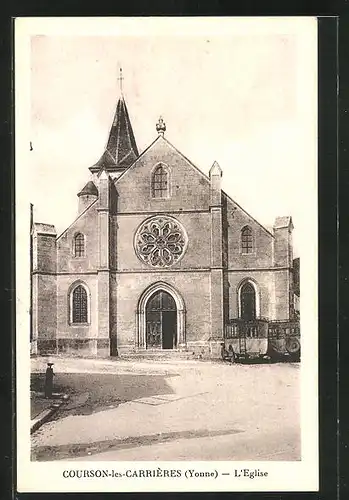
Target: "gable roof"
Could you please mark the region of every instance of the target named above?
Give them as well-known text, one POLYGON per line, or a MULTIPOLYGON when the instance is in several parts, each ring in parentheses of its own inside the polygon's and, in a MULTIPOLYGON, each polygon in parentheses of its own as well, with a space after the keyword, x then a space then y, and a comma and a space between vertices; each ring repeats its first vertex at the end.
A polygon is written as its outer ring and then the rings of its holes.
POLYGON ((117 104, 116 110, 110 131, 106 147, 102 155, 95 165, 89 168, 91 172, 98 172, 102 167, 108 171, 122 171, 130 166, 139 155, 133 131, 124 97, 122 95, 117 104))
POLYGON ((201 175, 209 184, 210 182, 209 177, 205 174, 197 167, 182 153, 166 139, 163 135, 159 134, 156 138, 138 157, 129 167, 128 169, 124 171, 121 175, 114 180, 115 184, 121 179, 129 172, 131 171, 136 164, 138 160, 142 158, 158 141, 162 140, 173 149, 201 175))
MULTIPOLYGON (((194 164, 181 152, 173 145, 162 135, 160 134, 139 156, 129 168, 122 173, 118 178, 114 179, 115 184, 132 170, 137 161, 143 157, 155 144, 157 142, 161 140, 165 141, 169 146, 173 149, 193 168, 210 184, 210 178, 205 174, 194 164)), ((228 195, 222 190, 222 195, 226 197, 229 201, 233 203, 252 220, 271 236, 274 238, 274 236, 266 227, 261 224, 253 217, 247 212, 237 203, 228 195)))

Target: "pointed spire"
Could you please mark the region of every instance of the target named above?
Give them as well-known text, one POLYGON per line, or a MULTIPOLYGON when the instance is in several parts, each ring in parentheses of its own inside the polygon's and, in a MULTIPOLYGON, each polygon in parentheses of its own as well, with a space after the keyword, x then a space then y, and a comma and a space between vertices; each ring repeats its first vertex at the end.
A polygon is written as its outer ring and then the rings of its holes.
POLYGON ((209 171, 209 175, 210 177, 214 175, 220 175, 218 176, 222 177, 222 170, 220 166, 217 161, 214 161, 214 162, 209 171))
POLYGON ((78 197, 85 195, 89 195, 98 196, 98 191, 93 181, 89 181, 84 187, 78 194, 78 197))
POLYGON ((121 96, 118 101, 116 110, 105 150, 103 154, 96 164, 89 169, 93 173, 98 172, 101 168, 105 168, 109 172, 117 172, 121 173, 131 165, 139 155, 132 127, 124 98, 122 94, 122 83, 123 79, 122 70, 120 67, 120 86, 121 96))

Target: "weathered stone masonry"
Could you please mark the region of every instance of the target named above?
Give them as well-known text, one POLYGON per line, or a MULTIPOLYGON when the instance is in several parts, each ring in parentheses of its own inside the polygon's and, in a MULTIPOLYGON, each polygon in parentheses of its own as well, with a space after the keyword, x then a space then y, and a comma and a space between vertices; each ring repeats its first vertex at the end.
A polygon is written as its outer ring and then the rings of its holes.
POLYGON ((34 350, 39 353, 60 353, 97 356, 122 355, 126 352, 159 349, 170 349, 204 353, 213 357, 218 356, 227 321, 249 314, 258 319, 287 320, 293 317, 293 288, 292 217, 277 217, 271 233, 239 206, 221 189, 222 168, 215 161, 207 177, 165 138, 165 124, 160 120, 157 126, 158 137, 143 153, 139 154, 125 102, 122 96, 118 103, 106 148, 99 161, 90 168, 90 177, 78 196, 77 217, 61 235, 57 235, 53 225, 33 223, 33 289, 32 320, 34 350), (248 300, 247 291, 254 296, 248 300))

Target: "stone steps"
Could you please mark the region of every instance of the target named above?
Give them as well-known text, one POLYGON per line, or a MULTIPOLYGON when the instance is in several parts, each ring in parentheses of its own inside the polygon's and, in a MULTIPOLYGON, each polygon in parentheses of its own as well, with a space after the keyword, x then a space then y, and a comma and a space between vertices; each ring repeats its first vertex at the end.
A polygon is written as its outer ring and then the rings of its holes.
POLYGON ((191 351, 169 350, 150 350, 133 352, 123 353, 119 356, 121 360, 151 360, 155 361, 160 360, 188 360, 199 359, 198 355, 194 355, 191 351))

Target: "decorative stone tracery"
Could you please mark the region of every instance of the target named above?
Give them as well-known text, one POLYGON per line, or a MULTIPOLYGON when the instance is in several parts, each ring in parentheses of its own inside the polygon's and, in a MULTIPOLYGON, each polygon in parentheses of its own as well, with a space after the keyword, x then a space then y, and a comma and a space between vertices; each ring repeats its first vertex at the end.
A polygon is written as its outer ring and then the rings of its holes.
POLYGON ((163 268, 169 267, 179 261, 183 256, 185 252, 187 244, 187 236, 185 231, 181 224, 174 218, 167 216, 154 216, 141 224, 136 233, 135 238, 135 249, 138 256, 141 260, 152 267, 163 268))

